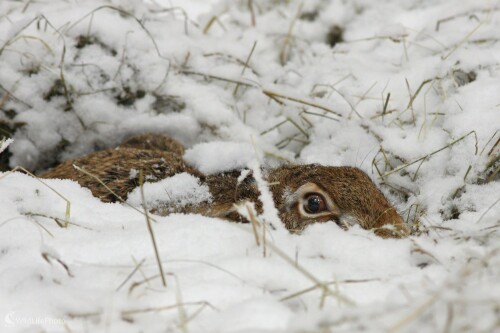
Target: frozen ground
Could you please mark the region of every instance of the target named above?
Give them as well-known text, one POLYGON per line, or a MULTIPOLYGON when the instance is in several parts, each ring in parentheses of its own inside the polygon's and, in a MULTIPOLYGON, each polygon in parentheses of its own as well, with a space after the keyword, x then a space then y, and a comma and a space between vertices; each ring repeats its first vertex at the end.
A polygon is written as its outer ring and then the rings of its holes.
MULTIPOLYGON (((356 165, 370 174, 414 228, 414 236, 403 240, 384 240, 356 227, 346 232, 329 223, 312 226, 299 236, 280 229, 269 233, 266 246, 257 246, 250 227, 195 215, 154 216, 153 228, 168 287, 162 285, 144 215, 127 205, 101 203, 71 180, 41 181, 21 173, 2 174, 0 180, 0 321, 1 332, 499 332, 500 328, 500 184, 498 177, 500 106, 500 1, 372 1, 213 1, 164 1, 104 0, 87 1, 67 0, 0 1, 0 131, 14 138, 0 160, 37 172, 66 159, 117 144, 126 135, 145 132, 165 132, 189 146, 189 161, 210 173, 252 162, 257 154, 271 165, 277 158, 329 165, 356 165), (214 159, 212 151, 226 153, 214 159), (68 217, 66 199, 72 204, 68 217)), ((176 177, 165 184, 184 183, 203 193, 194 180, 176 177)), ((137 194, 128 201, 139 205, 137 194)))

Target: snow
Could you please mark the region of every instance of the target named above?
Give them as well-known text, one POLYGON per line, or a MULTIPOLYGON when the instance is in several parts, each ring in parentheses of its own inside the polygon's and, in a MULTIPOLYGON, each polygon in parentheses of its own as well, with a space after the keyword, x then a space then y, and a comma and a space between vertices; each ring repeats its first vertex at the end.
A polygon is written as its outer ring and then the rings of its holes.
POLYGON ((249 143, 212 141, 213 142, 201 143, 196 145, 186 151, 183 157, 186 162, 203 173, 208 175, 212 174, 216 174, 220 172, 229 171, 246 167, 253 160, 256 153, 249 143))
MULTIPOLYGON (((494 1, 339 1, 153 0, 27 1, 4 0, 0 2, 0 135, 13 132, 13 136, 0 144, 0 167, 8 157, 10 167, 21 166, 36 173, 62 161, 116 145, 130 135, 148 132, 167 134, 186 145, 185 161, 207 175, 244 168, 240 181, 250 170, 257 179, 265 209, 259 219, 274 226, 266 229, 266 245, 257 245, 251 226, 193 214, 153 215, 152 227, 168 286, 163 288, 138 188, 131 193, 126 204, 102 202, 71 180, 40 180, 19 172, 0 173, 0 332, 304 332, 494 332, 499 330, 500 274, 500 182, 493 175, 498 171, 500 108, 499 4, 494 1), (311 225, 300 236, 281 229, 259 165, 274 165, 285 162, 356 166, 368 173, 416 231, 407 239, 382 239, 355 226, 346 232, 333 223, 311 225), (332 25, 343 28, 343 42, 332 47, 324 41, 332 25)), ((211 200, 208 188, 192 175, 182 174, 154 183, 143 184, 147 207, 194 205, 211 200)))
MULTIPOLYGON (((164 179, 155 183, 144 182, 143 186, 143 190, 145 194, 145 203, 148 208, 158 208, 164 205, 172 205, 177 208, 181 208, 189 204, 194 205, 204 202, 211 202, 212 198, 207 185, 201 184, 198 178, 186 173, 181 173, 172 177, 164 179)), ((136 188, 127 196, 127 202, 134 206, 142 206, 142 200, 140 188, 136 188)), ((131 175, 131 178, 135 178, 138 175, 131 175)))

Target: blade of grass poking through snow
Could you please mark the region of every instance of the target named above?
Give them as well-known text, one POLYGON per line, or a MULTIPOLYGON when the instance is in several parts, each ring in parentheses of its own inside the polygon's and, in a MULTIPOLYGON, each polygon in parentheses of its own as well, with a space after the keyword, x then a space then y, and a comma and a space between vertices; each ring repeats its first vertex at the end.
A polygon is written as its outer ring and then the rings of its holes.
POLYGON ((319 306, 322 309, 324 305, 324 296, 332 295, 340 301, 348 305, 354 305, 355 303, 351 300, 337 291, 332 291, 326 283, 320 281, 320 280, 290 257, 272 242, 268 240, 267 245, 270 249, 293 267, 314 283, 318 288, 322 289, 323 293, 319 306))
POLYGON ((384 117, 387 111, 387 109, 389 102, 391 94, 390 91, 387 95, 385 102, 383 106, 382 115, 381 113, 382 118, 384 117))
MULTIPOLYGON (((296 128, 307 138, 309 138, 309 133, 303 128, 295 121, 291 118, 287 117, 285 120, 273 126, 272 127, 261 132, 260 135, 264 135, 285 124, 288 123, 292 124, 295 128, 296 128)), ((309 129, 313 126, 311 125, 306 129, 309 129)))
MULTIPOLYGON (((435 151, 417 159, 405 164, 398 167, 386 173, 379 177, 379 178, 383 178, 391 174, 399 171, 419 162, 424 161, 429 158, 438 153, 450 147, 463 140, 470 135, 473 134, 476 136, 476 131, 472 131, 468 133, 457 139, 453 141, 447 145, 435 151)), ((477 144, 477 136, 476 138, 476 155, 478 151, 477 144)))
MULTIPOLYGON (((245 66, 253 72, 256 76, 260 77, 261 75, 257 72, 255 68, 252 68, 249 64, 235 56, 221 52, 209 52, 203 54, 203 57, 220 57, 229 62, 233 62, 238 64, 242 66, 245 66)), ((186 67, 186 63, 185 61, 181 67, 186 67)))
POLYGON ((256 19, 255 12, 253 4, 253 0, 248 0, 248 1, 247 5, 250 13, 251 20, 251 24, 254 28, 256 25, 256 19))
POLYGON ((435 80, 440 79, 436 77, 436 78, 424 80, 421 83, 414 94, 412 95, 410 90, 409 89, 409 84, 407 81, 407 86, 409 91, 410 97, 408 104, 405 110, 398 114, 399 115, 388 124, 388 125, 392 125, 396 120, 400 120, 400 117, 409 110, 412 110, 412 120, 414 125, 415 123, 415 118, 413 112, 413 104, 415 100, 425 85, 435 80))
MULTIPOLYGON (((479 155, 481 156, 490 143, 496 136, 499 132, 500 130, 496 130, 490 138, 486 143, 481 151, 479 155)), ((489 151, 487 155, 488 156, 490 156, 492 152, 493 152, 497 145, 499 145, 500 141, 500 137, 499 137, 496 142, 489 151)), ((0 151, 1 153, 1 149, 0 151)))
MULTIPOLYGON (((327 285, 352 284, 359 283, 366 283, 378 281, 379 281, 383 280, 379 278, 369 278, 367 279, 350 279, 339 281, 335 281, 324 283, 327 285)), ((314 285, 313 286, 301 290, 280 298, 280 301, 285 301, 301 296, 305 294, 316 290, 322 286, 314 285)))
POLYGON ((248 284, 248 282, 234 273, 228 270, 216 265, 209 262, 203 260, 189 259, 176 259, 172 260, 167 260, 163 262, 172 263, 195 263, 208 266, 209 267, 216 270, 224 273, 243 283, 244 284, 248 284))
POLYGON ((280 98, 283 99, 288 100, 305 105, 317 108, 327 112, 330 113, 334 114, 339 117, 342 118, 341 114, 331 109, 319 104, 312 101, 309 101, 291 96, 286 95, 269 90, 265 89, 261 91, 263 92, 262 93, 271 98, 279 100, 280 98))
POLYGON ((52 49, 48 44, 47 42, 46 42, 41 38, 35 36, 25 35, 19 35, 21 36, 17 36, 11 43, 12 44, 19 40, 23 40, 27 41, 32 40, 40 42, 41 45, 53 56, 55 55, 54 51, 52 49))
POLYGON ((34 22, 38 20, 38 17, 35 17, 20 28, 16 33, 12 34, 11 38, 7 39, 4 44, 0 47, 0 54, 1 56, 3 52, 6 48, 7 47, 14 42, 19 34, 26 29, 34 22))
POLYGON ((60 79, 67 105, 67 110, 72 110, 82 128, 87 129, 85 124, 75 111, 73 105, 73 101, 66 80, 64 73, 65 62, 66 50, 66 41, 63 34, 43 15, 40 15, 37 19, 37 25, 39 25, 41 21, 45 22, 46 27, 50 27, 59 37, 62 41, 63 45, 61 56, 59 64, 59 79, 60 79))
MULTIPOLYGON (((405 81, 408 92, 410 98, 411 100, 412 96, 410 85, 408 80, 405 76, 405 81)), ((413 107, 412 105, 410 108, 411 109, 412 123, 415 127, 415 121, 416 121, 414 112, 413 107)), ((407 108, 408 110, 408 107, 407 108)))
POLYGON ((289 121, 288 118, 283 121, 282 121, 275 125, 265 130, 260 133, 261 136, 266 134, 278 128, 289 121))
MULTIPOLYGON (((149 281, 141 266, 139 266, 138 269, 140 274, 145 281, 145 282, 149 287, 149 281)), ((132 255, 131 257, 133 262, 137 267, 139 264, 139 263, 136 258, 132 255)), ((129 289, 129 295, 132 288, 132 285, 129 289)))
MULTIPOLYGON (((207 306, 212 309, 216 311, 221 311, 208 302, 204 301, 198 301, 196 302, 187 302, 180 304, 176 303, 178 304, 163 306, 151 307, 139 309, 134 309, 124 310, 120 313, 125 316, 144 313, 155 312, 166 311, 178 308, 180 306, 193 306, 198 305, 196 306, 202 305, 207 306)), ((73 314, 74 317, 82 317, 88 314, 78 315, 73 314)), ((96 313, 92 313, 89 315, 94 316, 99 315, 96 313)))
POLYGON ((477 221, 476 223, 482 222, 481 221, 484 217, 494 206, 500 202, 500 196, 496 201, 485 210, 477 221))
POLYGON ((76 226, 77 227, 88 230, 92 230, 93 231, 94 229, 84 226, 81 225, 70 221, 55 217, 44 214, 36 213, 27 213, 24 215, 32 217, 42 217, 44 218, 53 220, 58 226, 62 228, 68 225, 76 226))
MULTIPOLYGON (((257 43, 257 41, 255 41, 249 54, 243 67, 241 72, 241 76, 243 76, 251 58, 256 47, 257 43)), ((240 85, 241 84, 237 83, 233 92, 233 96, 236 96, 240 85)))
POLYGON ((289 28, 284 40, 282 47, 280 51, 279 56, 280 63, 282 66, 285 65, 288 60, 289 56, 289 52, 291 48, 290 43, 291 45, 292 35, 293 29, 302 11, 303 3, 300 3, 300 4, 295 15, 292 20, 289 26, 289 28))
POLYGON ((256 241, 256 244, 259 248, 260 244, 260 240, 262 239, 263 257, 266 258, 266 237, 265 239, 266 224, 258 219, 254 204, 249 202, 245 202, 242 207, 246 208, 246 212, 244 209, 238 210, 238 213, 243 216, 248 220, 250 220, 252 226, 252 230, 256 241), (262 235, 259 234, 258 227, 262 225, 262 235))
POLYGON ((176 289, 175 287, 177 305, 179 320, 179 325, 183 333, 188 333, 187 324, 187 315, 185 309, 183 305, 183 301, 181 289, 179 279, 176 274, 170 273, 174 278, 176 283, 176 289))
POLYGON ((217 80, 225 82, 233 83, 238 84, 243 86, 256 88, 259 86, 246 82, 240 81, 236 79, 228 78, 216 75, 205 73, 188 70, 179 70, 180 73, 188 75, 192 75, 201 76, 205 78, 217 80))
MULTIPOLYGON (((33 106, 18 98, 10 91, 0 84, 0 89, 4 91, 6 93, 5 94, 0 101, 0 107, 1 107, 10 99, 11 99, 19 103, 20 103, 29 108, 33 108, 33 106)), ((12 133, 8 132, 3 129, 1 131, 5 133, 9 136, 12 136, 12 133)))
MULTIPOLYGON (((260 243, 258 231, 258 223, 259 223, 256 218, 255 211, 254 207, 251 206, 251 203, 245 201, 244 206, 248 215, 249 216, 245 216, 250 220, 252 226, 252 230, 255 238, 256 244, 259 248, 260 244, 260 243)), ((240 207, 236 207, 237 210, 240 207)))
POLYGON ((138 264, 137 262, 133 270, 129 273, 125 279, 116 289, 116 291, 119 291, 132 277, 140 268, 145 261, 145 259, 142 259, 138 264))
POLYGON ((343 93, 334 87, 339 82, 343 81, 345 77, 346 78, 348 77, 352 74, 348 74, 348 75, 338 81, 332 85, 328 84, 315 84, 315 85, 309 94, 310 97, 320 97, 317 95, 313 95, 312 92, 314 89, 314 87, 325 87, 330 89, 331 90, 329 94, 327 95, 326 99, 330 99, 331 95, 334 93, 338 94, 349 106, 351 110, 349 114, 349 120, 350 118, 352 113, 355 113, 361 120, 363 117, 356 109, 357 104, 355 105, 346 97, 344 93, 343 93))
MULTIPOLYGON (((105 187, 108 192, 112 194, 122 203, 133 209, 143 215, 144 215, 144 213, 135 207, 130 204, 126 201, 119 195, 115 192, 108 186, 97 176, 86 170, 74 164, 73 163, 73 167, 78 171, 81 172, 97 181, 104 187, 105 187)), ((156 220, 151 217, 149 217, 151 221, 157 222, 156 220)))
POLYGON ((288 121, 302 133, 305 137, 309 139, 309 135, 305 129, 304 129, 296 122, 291 118, 287 118, 288 121))
POLYGON ((21 170, 27 174, 34 178, 40 182, 51 190, 64 200, 66 203, 65 217, 66 223, 62 226, 67 228, 68 224, 67 222, 70 220, 71 214, 71 202, 59 192, 36 176, 21 166, 18 166, 13 169, 1 175, 0 178, 1 179, 16 171, 21 170))
POLYGON ((495 148, 499 145, 500 141, 500 137, 489 151, 487 155, 488 156, 489 156, 494 152, 495 148))
POLYGON ((435 115, 433 120, 430 125, 427 125, 427 114, 428 116, 427 107, 427 97, 431 90, 433 88, 437 81, 435 79, 426 90, 423 96, 423 106, 422 111, 423 117, 421 126, 418 134, 418 138, 419 140, 421 135, 423 131, 423 134, 424 138, 426 137, 428 129, 432 127, 433 122, 437 119, 437 116, 435 115))
POLYGON ((22 220, 27 220, 31 222, 32 222, 43 230, 52 237, 55 238, 55 236, 47 229, 44 226, 34 219, 28 219, 26 218, 34 215, 26 214, 26 216, 16 216, 0 222, 0 228, 1 228, 12 221, 19 219, 22 220))
POLYGON ((142 203, 146 220, 147 228, 148 226, 148 231, 150 235, 156 258, 162 283, 164 287, 167 287, 166 280, 163 271, 162 263, 161 262, 157 245, 150 218, 148 212, 143 188, 144 178, 143 170, 140 170, 139 179, 139 183, 142 203))
POLYGON ((212 16, 208 22, 203 30, 203 34, 207 34, 208 32, 211 28, 216 21, 224 31, 228 31, 227 30, 220 20, 219 20, 218 16, 212 16))
POLYGON ((302 113, 310 115, 324 118, 329 119, 334 121, 339 122, 339 119, 333 118, 323 114, 314 113, 309 111, 302 111, 302 113))
POLYGON ((465 44, 470 37, 486 22, 484 21, 482 21, 473 29, 458 43, 444 56, 442 56, 442 59, 445 60, 450 56, 459 48, 464 44, 465 44))

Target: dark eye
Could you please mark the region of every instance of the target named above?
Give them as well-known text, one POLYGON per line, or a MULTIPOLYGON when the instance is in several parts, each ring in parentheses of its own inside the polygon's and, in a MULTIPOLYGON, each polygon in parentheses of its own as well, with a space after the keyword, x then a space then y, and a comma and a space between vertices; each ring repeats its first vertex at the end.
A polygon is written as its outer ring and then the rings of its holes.
POLYGON ((305 199, 303 205, 305 211, 310 214, 316 214, 326 210, 326 206, 325 201, 322 195, 316 193, 306 194, 305 199))

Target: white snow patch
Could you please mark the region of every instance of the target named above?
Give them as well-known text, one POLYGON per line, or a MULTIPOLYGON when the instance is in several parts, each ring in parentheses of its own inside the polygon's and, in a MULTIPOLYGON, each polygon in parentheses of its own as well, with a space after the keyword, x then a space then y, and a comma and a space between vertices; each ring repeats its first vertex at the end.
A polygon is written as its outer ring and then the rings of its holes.
MULTIPOLYGON (((146 182, 143 184, 143 188, 146 206, 150 209, 166 205, 171 205, 180 208, 188 205, 195 205, 204 202, 211 202, 211 195, 208 186, 200 183, 200 179, 187 173, 181 173, 154 183, 146 182)), ((138 206, 142 205, 142 201, 140 187, 138 187, 128 194, 127 202, 134 206, 138 206)))
POLYGON ((188 163, 203 173, 207 175, 244 168, 251 162, 255 155, 255 153, 251 145, 247 143, 235 142, 228 142, 214 141, 212 142, 198 144, 186 151, 183 157, 188 163))

